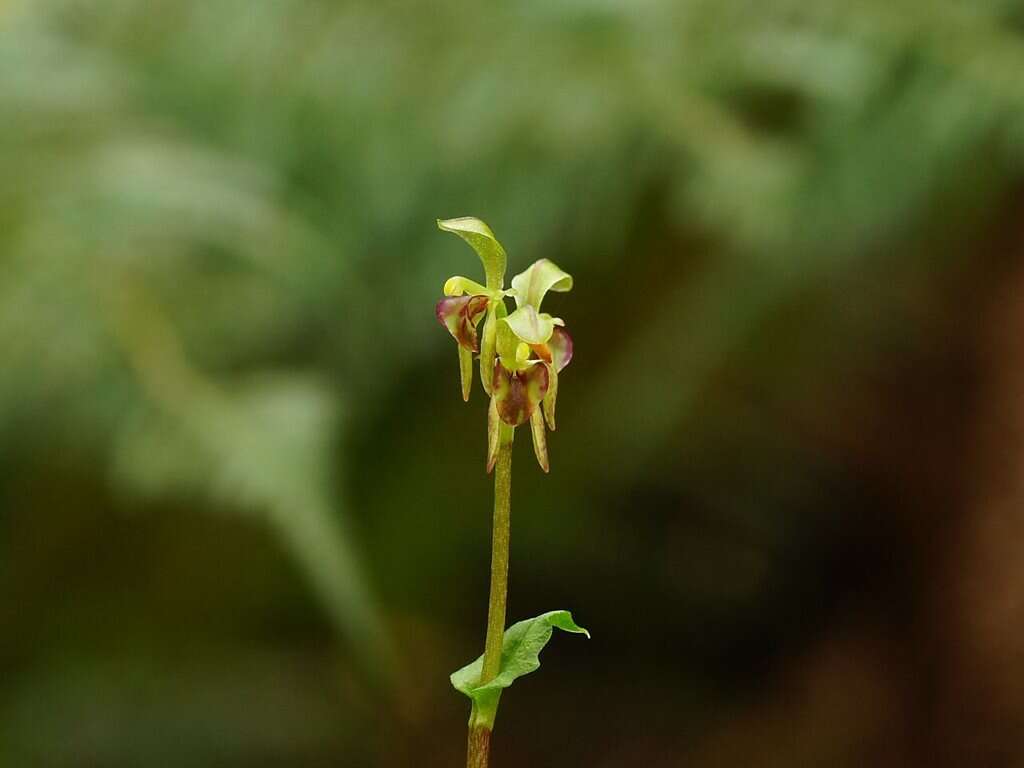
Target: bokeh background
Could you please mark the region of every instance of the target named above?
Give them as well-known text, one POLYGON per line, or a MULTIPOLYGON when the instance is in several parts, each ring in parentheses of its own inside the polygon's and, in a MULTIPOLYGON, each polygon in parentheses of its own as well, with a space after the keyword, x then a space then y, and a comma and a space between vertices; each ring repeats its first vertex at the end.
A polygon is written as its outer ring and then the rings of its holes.
POLYGON ((495 766, 1024 766, 1024 7, 1016 0, 641 0, 523 0, 493 3, 288 0, 5 0, 0 14, 0 763, 43 768, 157 766, 459 766, 468 708, 446 676, 481 652, 486 608, 491 490, 484 468, 485 400, 460 401, 455 347, 432 315, 445 277, 481 272, 472 251, 434 226, 436 217, 481 216, 508 248, 511 275, 544 256, 575 274, 575 292, 548 299, 574 333, 577 359, 563 375, 549 477, 536 468, 525 433, 516 444, 510 621, 568 607, 594 638, 555 636, 540 672, 520 680, 503 702, 492 756, 495 766))

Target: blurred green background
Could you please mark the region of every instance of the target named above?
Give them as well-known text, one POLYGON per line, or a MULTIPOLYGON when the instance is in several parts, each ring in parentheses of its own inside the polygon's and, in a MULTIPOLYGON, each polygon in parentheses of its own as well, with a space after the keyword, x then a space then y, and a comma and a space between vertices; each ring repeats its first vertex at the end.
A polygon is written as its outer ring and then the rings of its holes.
POLYGON ((433 221, 468 214, 487 220, 510 253, 510 275, 547 256, 575 275, 575 291, 548 300, 573 331, 577 357, 561 378, 558 432, 549 437, 553 473, 542 475, 522 434, 514 463, 510 621, 569 607, 594 640, 555 636, 539 673, 521 680, 503 702, 492 756, 495 766, 1024 766, 1024 87, 1024 8, 1018 0, 640 0, 525 0, 495 3, 292 0, 8 0, 0 5, 0 756, 3 766, 459 766, 468 705, 446 676, 481 653, 486 609, 491 491, 485 471, 485 402, 478 386, 468 406, 459 397, 455 347, 432 313, 448 275, 481 276, 475 254, 433 221))

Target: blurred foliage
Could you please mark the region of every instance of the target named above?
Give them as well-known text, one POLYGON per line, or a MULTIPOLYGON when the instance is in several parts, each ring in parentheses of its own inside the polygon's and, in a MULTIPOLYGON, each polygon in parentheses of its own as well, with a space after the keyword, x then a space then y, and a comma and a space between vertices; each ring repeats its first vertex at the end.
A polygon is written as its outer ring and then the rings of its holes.
MULTIPOLYGON (((430 714, 447 727, 436 765, 458 754, 462 714, 443 673, 480 650, 487 532, 481 400, 461 406, 447 337, 431 317, 443 277, 467 271, 472 255, 435 231, 436 217, 480 215, 509 249, 511 271, 548 256, 573 273, 576 362, 563 383, 551 479, 524 470, 514 492, 512 620, 565 602, 598 638, 566 676, 629 657, 637 667, 633 687, 674 711, 667 735, 714 715, 740 656, 770 657, 822 594, 822 539, 873 491, 818 443, 818 434, 855 430, 870 406, 857 389, 895 359, 909 365, 940 347, 947 317, 936 309, 944 286, 965 271, 1024 169, 1024 14, 1013 0, 718 1, 329 2, 322 0, 12 0, 0 5, 0 441, 5 525, 0 583, 6 637, 0 650, 0 752, 5 762, 44 765, 255 765, 293 758, 305 764, 402 764, 393 739, 375 739, 366 680, 417 664, 418 690, 402 728, 422 750, 430 714), (330 660, 330 643, 269 543, 250 524, 203 519, 204 511, 261 514, 354 654, 330 660), (112 578, 135 578, 139 550, 170 569, 187 603, 212 588, 223 600, 202 610, 151 599, 166 587, 146 568, 138 603, 103 602, 112 578), (117 638, 118 626, 174 623, 199 650, 181 673, 162 661, 178 639, 117 638), (141 508, 179 523, 135 522, 166 545, 143 545, 119 517, 141 508), (664 605, 644 634, 618 623, 622 605, 664 605), (293 658, 299 646, 345 669, 326 682, 293 658), (253 616, 277 616, 286 638, 247 639, 253 616), (224 585, 248 571, 257 595, 224 585), (295 728, 277 721, 280 711, 304 712, 295 728), (134 708, 125 691, 161 704, 134 708), (470 494, 450 496, 468 472, 470 494)), ((544 755, 546 733, 609 721, 594 703, 550 722, 524 754, 544 755)), ((577 699, 553 694, 552 711, 577 699)))

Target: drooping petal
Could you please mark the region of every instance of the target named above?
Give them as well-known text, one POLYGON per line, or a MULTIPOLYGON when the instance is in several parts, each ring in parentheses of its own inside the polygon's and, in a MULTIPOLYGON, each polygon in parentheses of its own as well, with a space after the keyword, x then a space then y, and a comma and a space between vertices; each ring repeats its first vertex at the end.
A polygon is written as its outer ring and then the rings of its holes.
POLYGON ((539 408, 534 410, 530 417, 531 425, 531 432, 533 440, 533 444, 536 457, 541 468, 547 474, 550 470, 549 457, 546 442, 544 419, 539 408))
POLYGON ((548 340, 547 345, 551 353, 552 362, 560 373, 571 361, 573 356, 573 342, 571 336, 565 328, 556 326, 553 331, 551 338, 548 340))
POLYGON ((491 397, 488 410, 488 445, 486 470, 489 475, 491 473, 496 463, 499 445, 500 427, 500 421, 495 398, 491 397))
POLYGON ((464 401, 468 402, 470 396, 473 376, 473 352, 460 344, 457 347, 459 356, 460 376, 461 382, 462 394, 464 401))
POLYGON ((508 425, 517 426, 529 419, 546 394, 549 382, 549 375, 546 365, 536 362, 519 371, 510 371, 500 361, 496 364, 492 391, 499 417, 508 425))
POLYGON ((527 304, 520 307, 508 315, 506 322, 519 339, 528 344, 546 344, 551 337, 555 327, 551 317, 542 313, 538 313, 534 306, 527 304))
POLYGON ((486 394, 491 395, 494 372, 498 325, 498 321, 508 313, 503 301, 499 299, 490 303, 483 327, 480 357, 480 374, 483 387, 486 394))
POLYGON ((515 291, 515 298, 518 308, 529 304, 539 311, 544 297, 548 291, 567 292, 573 288, 573 278, 548 259, 542 259, 535 262, 529 267, 512 279, 512 287, 515 291))
POLYGON ((549 378, 549 385, 543 401, 543 412, 549 428, 552 432, 556 430, 556 421, 555 417, 558 388, 558 378, 557 367, 553 366, 548 366, 549 378))
POLYGON ((436 307, 436 315, 440 323, 445 326, 459 344, 474 353, 479 349, 476 327, 487 308, 489 300, 486 296, 458 296, 456 297, 447 297, 439 301, 436 307))
POLYGON ((505 251, 488 226, 482 221, 473 216, 436 221, 441 230, 453 233, 461 237, 476 251, 482 262, 485 270, 487 287, 492 290, 503 290, 507 259, 505 251))

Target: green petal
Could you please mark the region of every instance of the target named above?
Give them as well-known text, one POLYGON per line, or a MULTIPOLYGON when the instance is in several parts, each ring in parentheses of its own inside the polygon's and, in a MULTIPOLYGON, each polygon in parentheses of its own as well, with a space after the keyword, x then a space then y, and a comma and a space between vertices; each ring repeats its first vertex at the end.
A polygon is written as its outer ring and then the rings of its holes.
POLYGON ((552 319, 549 315, 537 312, 534 306, 527 304, 520 307, 508 315, 506 322, 518 338, 529 344, 546 344, 551 337, 555 327, 552 319))
POLYGON ((512 278, 512 286, 515 291, 515 299, 518 307, 529 305, 539 310, 544 297, 548 291, 567 292, 573 288, 573 278, 548 259, 542 259, 537 261, 524 271, 512 278))
POLYGON ((460 374, 463 400, 468 402, 470 397, 473 374, 473 353, 461 344, 457 346, 459 356, 460 374))
POLYGON ((486 394, 491 395, 497 341, 498 321, 507 314, 507 310, 502 299, 491 302, 484 322, 480 355, 480 372, 482 384, 486 394))
POLYGON ((542 364, 533 364, 520 371, 510 371, 499 361, 495 368, 492 392, 500 419, 511 426, 518 426, 529 419, 546 394, 548 387, 549 376, 547 367, 542 364))
POLYGON ((488 446, 486 470, 489 475, 492 472, 496 462, 499 446, 500 426, 500 422, 495 398, 491 397, 488 412, 488 446))
MULTIPOLYGON (((508 370, 516 370, 520 368, 516 358, 517 349, 520 341, 508 323, 498 321, 496 325, 496 353, 508 370)), ((507 316, 502 318, 503 310, 506 316, 507 312, 502 304, 497 313, 499 320, 507 320, 507 316)))
POLYGON ((550 470, 549 457, 546 442, 544 419, 540 408, 535 408, 530 418, 531 424, 531 431, 535 453, 536 457, 541 468, 547 474, 550 470))
POLYGON ((553 366, 549 366, 549 386, 542 405, 544 415, 548 426, 551 431, 556 431, 556 425, 555 414, 558 389, 558 378, 557 367, 553 366))
POLYGON ((482 220, 472 217, 463 217, 436 221, 441 230, 453 233, 461 237, 476 251, 482 262, 485 270, 487 287, 492 290, 503 290, 507 258, 504 250, 489 227, 482 220))
POLYGON ((465 294, 474 295, 490 295, 494 292, 482 285, 468 278, 461 276, 453 276, 446 281, 443 287, 443 292, 445 296, 460 296, 465 294))

